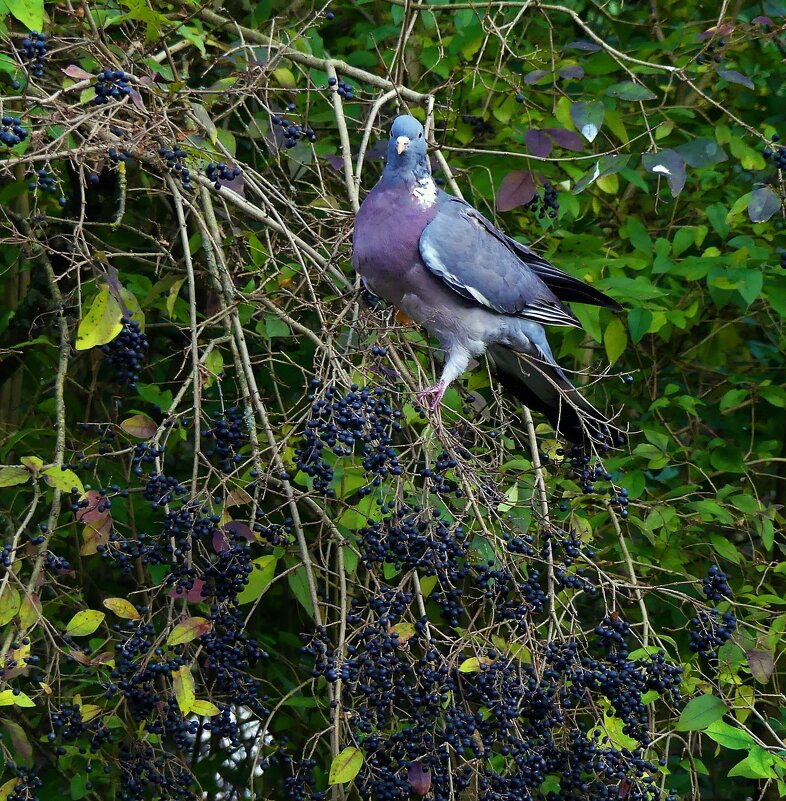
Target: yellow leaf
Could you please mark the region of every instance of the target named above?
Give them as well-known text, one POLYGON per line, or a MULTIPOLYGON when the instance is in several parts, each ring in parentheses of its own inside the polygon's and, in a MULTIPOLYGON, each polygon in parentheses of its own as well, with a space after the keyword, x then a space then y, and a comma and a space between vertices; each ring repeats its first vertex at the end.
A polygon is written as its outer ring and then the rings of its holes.
POLYGON ((296 88, 296 80, 292 71, 285 67, 280 67, 272 71, 273 76, 279 85, 287 89, 292 89, 296 88))
POLYGON ((42 459, 36 456, 33 455, 24 457, 19 460, 25 467, 33 473, 38 473, 42 468, 44 463, 42 459))
POLYGON ((91 306, 87 313, 80 322, 77 333, 76 350, 85 350, 108 343, 116 337, 122 330, 122 310, 120 305, 107 288, 103 288, 95 297, 91 306))
POLYGON ((356 747, 350 747, 344 749, 333 758, 329 773, 329 785, 342 784, 350 781, 356 777, 362 766, 364 758, 362 752, 356 747))
POLYGON ((182 622, 176 625, 168 637, 166 643, 168 645, 178 645, 187 643, 202 635, 210 631, 212 624, 206 619, 202 617, 189 617, 182 622))
POLYGON ((0 788, 0 801, 7 801, 8 797, 13 791, 15 787, 18 780, 17 778, 11 778, 3 784, 0 788))
POLYGON ((121 618, 131 620, 139 620, 141 616, 132 604, 128 600, 121 598, 107 598, 102 602, 105 607, 121 618))
POLYGON ((87 704, 82 706, 80 711, 83 722, 86 722, 100 715, 104 710, 100 706, 92 704, 87 704))
POLYGON ((0 598, 0 626, 4 625, 12 620, 19 610, 21 602, 20 594, 17 589, 7 583, 0 598))
POLYGON ((76 488, 80 496, 84 494, 84 488, 81 480, 74 472, 69 469, 64 470, 57 465, 49 467, 42 472, 48 485, 54 487, 64 493, 70 493, 73 488, 76 488))
POLYGON ((197 715, 211 717, 220 714, 220 709, 214 704, 205 700, 194 700, 189 711, 197 715))
POLYGON ((66 626, 66 634, 73 636, 84 636, 94 633, 105 618, 105 613, 95 610, 84 610, 75 614, 66 626))
POLYGON ((15 695, 13 690, 9 689, 0 692, 0 706, 5 706, 14 705, 20 707, 27 708, 34 707, 35 704, 29 696, 19 690, 15 695))
POLYGON ((191 710, 195 701, 195 682, 188 665, 184 665, 172 673, 175 696, 179 707, 183 714, 188 714, 191 710))
POLYGON ((36 623, 40 616, 40 597, 35 594, 22 599, 19 612, 19 616, 20 624, 23 629, 29 629, 36 623))

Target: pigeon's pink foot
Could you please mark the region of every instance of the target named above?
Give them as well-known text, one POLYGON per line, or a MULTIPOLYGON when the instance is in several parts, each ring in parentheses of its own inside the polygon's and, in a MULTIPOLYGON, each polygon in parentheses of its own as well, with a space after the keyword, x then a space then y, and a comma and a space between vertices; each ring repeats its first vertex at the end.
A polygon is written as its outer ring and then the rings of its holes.
POLYGON ((432 410, 436 410, 440 405, 442 399, 446 389, 446 385, 438 384, 439 385, 428 386, 417 393, 418 403, 424 408, 432 410))

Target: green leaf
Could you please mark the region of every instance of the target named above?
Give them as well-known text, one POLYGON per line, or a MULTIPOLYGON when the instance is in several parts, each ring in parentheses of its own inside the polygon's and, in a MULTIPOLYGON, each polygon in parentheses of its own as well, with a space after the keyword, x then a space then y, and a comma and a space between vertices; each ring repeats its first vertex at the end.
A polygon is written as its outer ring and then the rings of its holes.
POLYGON ((95 297, 87 313, 79 323, 76 342, 75 346, 76 350, 85 350, 108 343, 114 339, 122 330, 122 310, 120 305, 108 288, 103 288, 95 297))
POLYGON ((57 466, 53 466, 44 470, 42 473, 48 485, 54 487, 64 493, 70 493, 75 487, 81 497, 84 493, 84 488, 81 479, 72 470, 68 469, 64 470, 57 466))
POLYGON ((30 480, 31 474, 29 470, 20 465, 4 465, 0 467, 0 488, 10 487, 23 484, 30 480))
POLYGON ((21 602, 21 597, 19 591, 14 587, 7 583, 6 584, 0 597, 0 626, 4 626, 13 619, 20 610, 21 602))
POLYGON ((34 701, 27 695, 23 692, 17 692, 15 695, 13 690, 9 689, 0 691, 0 706, 8 706, 13 705, 24 708, 30 708, 35 706, 34 701))
POLYGON ((252 561, 253 569, 252 573, 248 577, 248 582, 241 593, 238 596, 238 603, 243 604, 258 600, 265 592, 271 583, 275 575, 277 559, 274 555, 265 555, 252 561))
POLYGON ((764 749, 757 745, 753 745, 747 757, 732 767, 728 774, 729 778, 740 777, 754 779, 768 779, 777 778, 777 774, 772 767, 774 760, 774 756, 764 749))
POLYGON ((628 317, 628 326, 630 333, 632 344, 638 344, 645 334, 649 332, 653 319, 652 313, 644 307, 636 307, 629 312, 628 317))
POLYGON ((598 134, 603 123, 605 112, 605 107, 602 101, 598 100, 586 103, 582 102, 574 102, 570 109, 570 116, 578 131, 590 142, 594 141, 598 134))
POLYGON ((618 317, 614 317, 607 326, 604 335, 604 346, 609 360, 612 365, 615 363, 626 349, 628 339, 627 332, 623 323, 618 317))
POLYGON ((692 699, 683 710, 676 725, 677 731, 693 731, 705 729, 716 721, 721 719, 729 710, 721 699, 711 694, 705 694, 692 699))
POLYGON ((643 85, 635 83, 631 81, 624 81, 611 86, 606 91, 606 95, 628 101, 643 101, 656 99, 657 95, 643 85))
POLYGON ((74 615, 66 626, 66 634, 73 636, 85 636, 91 634, 96 631, 105 618, 105 613, 95 610, 82 610, 74 615))
POLYGON ((352 781, 357 775, 362 767, 364 758, 362 752, 359 748, 350 746, 344 749, 334 757, 330 767, 328 781, 329 785, 341 784, 352 781))
POLYGON ((630 216, 627 221, 626 224, 631 244, 638 250, 647 254, 652 254, 654 248, 652 239, 643 223, 636 216, 630 216))
POLYGON ((44 0, 3 0, 8 11, 30 31, 41 31, 43 27, 44 11, 44 0))
POLYGON ((756 743, 748 732, 728 724, 722 720, 717 720, 705 729, 704 733, 713 740, 725 748, 734 750, 750 748, 756 743))
POLYGON ((287 575, 288 584, 296 598, 312 619, 314 615, 314 609, 307 578, 305 566, 302 565, 287 575))

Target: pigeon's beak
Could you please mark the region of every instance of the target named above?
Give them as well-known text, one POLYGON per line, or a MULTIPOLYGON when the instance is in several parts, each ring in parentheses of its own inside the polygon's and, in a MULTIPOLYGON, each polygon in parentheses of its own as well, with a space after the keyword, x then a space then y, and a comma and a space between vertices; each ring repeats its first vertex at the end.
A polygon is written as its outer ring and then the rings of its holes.
POLYGON ((396 140, 396 150, 398 155, 403 154, 407 149, 409 145, 411 140, 406 136, 399 136, 396 140))

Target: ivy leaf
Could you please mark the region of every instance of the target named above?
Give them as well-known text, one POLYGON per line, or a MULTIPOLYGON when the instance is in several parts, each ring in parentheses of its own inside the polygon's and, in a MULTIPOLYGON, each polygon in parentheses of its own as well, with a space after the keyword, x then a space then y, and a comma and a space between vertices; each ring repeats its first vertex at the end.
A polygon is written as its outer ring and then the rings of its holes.
POLYGON ((672 149, 667 149, 652 153, 647 153, 642 156, 642 163, 647 171, 654 174, 665 175, 673 196, 678 196, 685 184, 686 176, 685 163, 681 155, 672 149))
POLYGON ((683 710, 676 725, 677 731, 689 731, 704 730, 714 722, 719 720, 728 712, 728 708, 720 698, 711 694, 704 694, 692 699, 683 710))
POLYGON ((635 83, 631 81, 624 81, 611 86, 606 91, 606 95, 628 101, 643 101, 656 99, 657 95, 641 84, 635 83))
POLYGON ((502 181, 497 192, 496 202, 498 210, 504 212, 528 203, 535 197, 536 189, 534 178, 531 172, 518 170, 509 172, 502 181))
POLYGON ((781 197, 769 186, 763 186, 755 189, 750 193, 750 197, 747 208, 750 220, 755 223, 765 222, 769 220, 774 214, 778 212, 781 206, 781 197))
POLYGON ((66 626, 66 634, 73 636, 86 636, 95 632, 105 618, 105 613, 95 610, 82 610, 74 615, 66 626))
POLYGON ((142 617, 137 610, 127 599, 119 598, 107 598, 102 602, 103 606, 111 611, 120 618, 130 620, 138 620, 142 617))
POLYGON ((193 616, 187 618, 173 628, 166 641, 166 645, 178 645, 185 644, 205 634, 211 630, 212 625, 210 621, 202 617, 193 616))
POLYGON ((58 466, 51 466, 43 471, 44 477, 48 485, 60 490, 62 493, 69 493, 75 488, 80 496, 84 495, 85 491, 81 479, 72 470, 68 469, 64 470, 58 466))
POLYGON ((179 708, 183 714, 188 714, 191 710, 195 701, 195 681, 190 669, 190 665, 182 665, 177 671, 173 671, 172 675, 174 692, 179 708))
POLYGON ((107 288, 103 288, 95 297, 87 313, 79 323, 76 342, 75 346, 76 350, 85 350, 108 343, 114 339, 122 330, 122 310, 119 303, 107 288))
POLYGON ((352 781, 358 774, 363 764, 364 759, 363 754, 359 748, 350 746, 344 749, 338 754, 334 758, 331 764, 328 780, 329 785, 342 784, 352 781))
POLYGON ((573 122, 579 131, 589 142, 593 142, 599 132, 603 122, 605 114, 605 105, 600 101, 593 101, 588 103, 580 102, 573 103, 570 110, 570 115, 573 122))
POLYGON ((735 70, 719 69, 717 71, 718 76, 731 83, 742 85, 752 90, 755 88, 753 81, 748 77, 741 73, 735 70))

